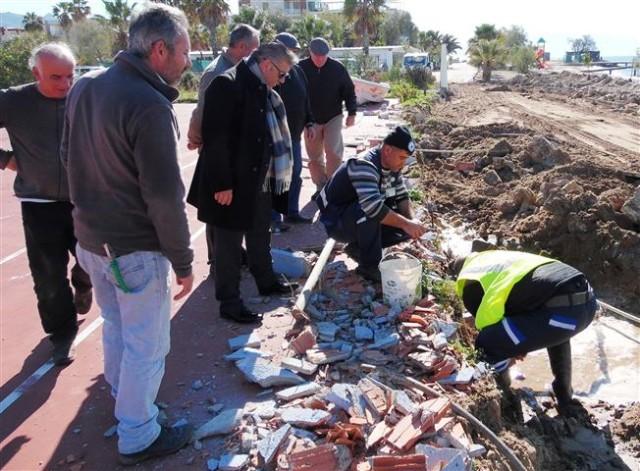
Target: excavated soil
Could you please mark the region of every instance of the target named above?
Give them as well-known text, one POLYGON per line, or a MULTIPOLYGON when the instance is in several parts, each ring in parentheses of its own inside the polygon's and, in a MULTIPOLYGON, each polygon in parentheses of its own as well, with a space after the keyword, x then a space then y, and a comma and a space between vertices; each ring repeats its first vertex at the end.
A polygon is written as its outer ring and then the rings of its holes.
MULTIPOLYGON (((619 307, 638 313, 640 302, 640 218, 630 201, 640 190, 640 133, 635 118, 602 109, 585 108, 576 97, 569 107, 538 97, 533 99, 508 91, 490 91, 474 83, 454 87, 452 100, 435 105, 431 115, 409 112, 408 120, 421 136, 418 147, 422 149, 419 167, 424 189, 430 201, 436 204, 446 219, 457 225, 468 225, 482 237, 495 236, 501 245, 549 254, 575 266, 587 274, 600 297, 619 307)), ((617 81, 613 81, 614 96, 627 96, 615 88, 617 81)))

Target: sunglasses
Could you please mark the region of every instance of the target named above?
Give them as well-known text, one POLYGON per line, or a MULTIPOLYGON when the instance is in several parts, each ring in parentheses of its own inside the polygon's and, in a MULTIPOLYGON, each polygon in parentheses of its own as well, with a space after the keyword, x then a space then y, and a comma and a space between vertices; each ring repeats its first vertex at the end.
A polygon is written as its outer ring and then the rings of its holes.
POLYGON ((279 74, 279 80, 281 80, 285 79, 289 77, 289 73, 284 72, 271 60, 269 60, 274 67, 275 67, 279 74))

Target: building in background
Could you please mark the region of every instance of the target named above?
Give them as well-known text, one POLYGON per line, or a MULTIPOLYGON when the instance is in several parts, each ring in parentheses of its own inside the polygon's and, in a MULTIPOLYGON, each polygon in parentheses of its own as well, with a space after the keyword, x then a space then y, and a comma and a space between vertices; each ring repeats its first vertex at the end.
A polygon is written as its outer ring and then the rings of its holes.
POLYGON ((259 10, 263 10, 275 13, 280 13, 290 17, 302 16, 308 13, 316 13, 328 10, 328 5, 321 1, 317 0, 239 0, 239 7, 246 6, 259 10))

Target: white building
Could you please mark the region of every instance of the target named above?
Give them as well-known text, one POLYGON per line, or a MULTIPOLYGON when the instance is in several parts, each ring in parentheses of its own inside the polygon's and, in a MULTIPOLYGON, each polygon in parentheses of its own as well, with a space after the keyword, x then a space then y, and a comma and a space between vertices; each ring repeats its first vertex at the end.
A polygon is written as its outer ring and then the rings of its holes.
POLYGON ((289 16, 301 16, 308 13, 315 13, 325 11, 328 9, 326 4, 319 0, 239 0, 239 7, 245 6, 249 6, 257 10, 269 11, 275 13, 280 13, 289 16))
MULTIPOLYGON (((395 46, 369 46, 369 54, 372 59, 375 66, 380 67, 390 68, 394 65, 401 66, 404 54, 411 52, 418 52, 419 49, 406 45, 399 45, 395 46)), ((341 47, 339 48, 332 48, 329 53, 330 57, 343 61, 354 58, 364 53, 362 47, 341 47)))
POLYGON ((4 27, 0 27, 0 42, 4 41, 8 41, 12 39, 17 37, 23 33, 24 33, 24 29, 20 28, 4 27))

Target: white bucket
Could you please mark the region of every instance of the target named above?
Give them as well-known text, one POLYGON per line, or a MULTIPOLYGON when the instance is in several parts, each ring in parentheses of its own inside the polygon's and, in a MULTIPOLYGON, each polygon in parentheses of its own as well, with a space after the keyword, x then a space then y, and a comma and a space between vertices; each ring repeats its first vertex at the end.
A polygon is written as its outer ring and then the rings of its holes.
POLYGON ((422 264, 417 258, 409 254, 402 252, 391 252, 383 257, 379 265, 384 302, 389 305, 396 304, 403 308, 408 306, 416 302, 421 299, 422 264), (404 258, 394 258, 390 259, 391 255, 397 257, 401 256, 404 258))

